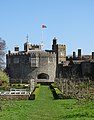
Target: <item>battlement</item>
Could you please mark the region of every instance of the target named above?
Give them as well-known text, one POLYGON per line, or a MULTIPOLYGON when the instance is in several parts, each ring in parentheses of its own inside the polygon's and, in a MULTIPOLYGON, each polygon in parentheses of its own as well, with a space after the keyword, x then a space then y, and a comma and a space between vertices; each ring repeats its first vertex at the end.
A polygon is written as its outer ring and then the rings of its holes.
POLYGON ((8 54, 5 55, 8 56, 21 56, 26 55, 30 55, 30 53, 24 51, 14 52, 10 52, 9 50, 8 54))
POLYGON ((41 45, 33 44, 33 45, 30 43, 26 42, 24 45, 24 49, 25 51, 34 50, 40 50, 41 49, 41 45))
POLYGON ((66 45, 60 44, 57 45, 60 46, 66 47, 66 45))
POLYGON ((56 57, 56 54, 52 52, 53 53, 43 52, 40 54, 40 57, 56 57))
POLYGON ((13 57, 13 56, 17 57, 18 55, 18 57, 22 56, 26 56, 37 57, 47 57, 45 58, 50 57, 55 57, 56 56, 55 52, 48 52, 40 50, 31 50, 27 52, 26 51, 12 52, 9 51, 7 55, 5 56, 8 56, 13 57))
POLYGON ((35 44, 32 45, 31 43, 31 50, 35 50, 37 47, 37 49, 41 49, 41 45, 35 44))

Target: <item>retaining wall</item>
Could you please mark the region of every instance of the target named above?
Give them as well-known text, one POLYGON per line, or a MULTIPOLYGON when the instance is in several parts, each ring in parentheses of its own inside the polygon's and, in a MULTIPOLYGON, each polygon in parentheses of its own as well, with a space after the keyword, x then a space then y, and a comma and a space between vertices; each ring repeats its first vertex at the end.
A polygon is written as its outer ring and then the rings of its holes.
POLYGON ((29 97, 31 96, 27 95, 0 95, 0 100, 29 100, 29 97))

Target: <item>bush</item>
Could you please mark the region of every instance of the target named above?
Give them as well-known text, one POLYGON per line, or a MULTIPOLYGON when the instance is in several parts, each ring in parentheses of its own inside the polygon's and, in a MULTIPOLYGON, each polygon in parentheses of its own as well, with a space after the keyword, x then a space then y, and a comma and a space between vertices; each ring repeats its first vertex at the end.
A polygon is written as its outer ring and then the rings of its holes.
POLYGON ((53 86, 51 85, 50 84, 50 88, 53 94, 54 99, 59 99, 58 95, 55 90, 53 86))
POLYGON ((0 91, 9 91, 10 89, 10 87, 9 86, 5 87, 6 86, 0 86, 0 91))
POLYGON ((37 83, 36 88, 39 88, 40 86, 40 84, 38 84, 37 83))
POLYGON ((31 84, 11 84, 11 88, 12 87, 16 89, 28 89, 29 91, 30 85, 31 84))
POLYGON ((56 99, 71 99, 71 96, 67 96, 63 94, 60 90, 53 85, 50 85, 50 88, 53 94, 55 100, 56 99))
POLYGON ((37 85, 34 90, 34 91, 31 95, 31 96, 35 96, 36 97, 38 93, 40 85, 41 84, 37 84, 37 85))
POLYGON ((35 94, 31 94, 29 98, 29 100, 35 100, 35 94))

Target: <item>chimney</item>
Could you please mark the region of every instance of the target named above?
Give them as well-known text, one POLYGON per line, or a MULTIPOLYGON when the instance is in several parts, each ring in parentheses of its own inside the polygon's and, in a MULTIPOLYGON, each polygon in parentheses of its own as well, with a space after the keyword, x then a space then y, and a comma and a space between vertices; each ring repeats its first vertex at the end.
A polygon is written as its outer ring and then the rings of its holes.
POLYGON ((78 58, 81 59, 81 49, 78 49, 78 58))
POLYGON ((19 47, 17 45, 15 48, 14 46, 14 51, 18 52, 19 51, 19 47))
POLYGON ((92 52, 92 59, 94 59, 94 52, 92 52))
POLYGON ((76 54, 73 50, 73 58, 76 58, 76 54))

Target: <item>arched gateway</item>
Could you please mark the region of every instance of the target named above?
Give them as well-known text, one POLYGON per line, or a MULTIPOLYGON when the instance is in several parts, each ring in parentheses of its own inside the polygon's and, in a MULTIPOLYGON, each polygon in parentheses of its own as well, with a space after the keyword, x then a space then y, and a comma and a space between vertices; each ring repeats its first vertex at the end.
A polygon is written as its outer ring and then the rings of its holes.
POLYGON ((42 73, 38 75, 38 79, 49 79, 49 75, 45 73, 42 73))

